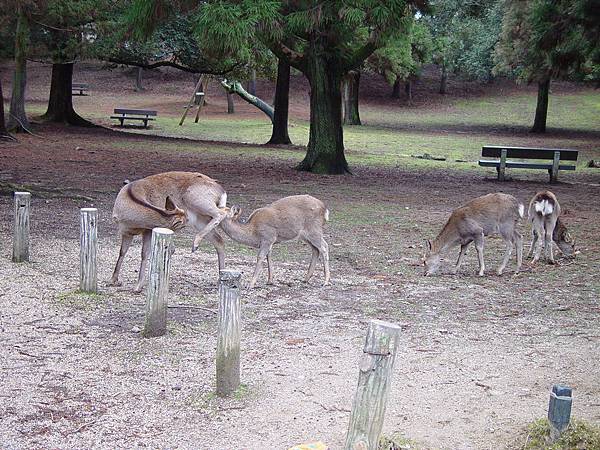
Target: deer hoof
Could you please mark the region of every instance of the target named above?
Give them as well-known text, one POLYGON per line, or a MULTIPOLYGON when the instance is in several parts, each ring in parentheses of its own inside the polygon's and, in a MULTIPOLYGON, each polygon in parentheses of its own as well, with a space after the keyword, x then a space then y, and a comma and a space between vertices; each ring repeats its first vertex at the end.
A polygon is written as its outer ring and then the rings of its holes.
POLYGON ((122 282, 119 280, 111 280, 108 284, 108 286, 114 287, 118 287, 122 286, 122 282))

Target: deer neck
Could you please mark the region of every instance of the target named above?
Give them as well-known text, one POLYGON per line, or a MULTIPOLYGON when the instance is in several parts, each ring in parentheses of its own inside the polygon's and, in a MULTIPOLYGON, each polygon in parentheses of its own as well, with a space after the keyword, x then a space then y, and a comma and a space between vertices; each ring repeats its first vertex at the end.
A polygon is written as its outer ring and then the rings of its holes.
POLYGON ((225 218, 220 224, 221 227, 229 237, 235 241, 249 246, 259 248, 259 240, 254 227, 250 222, 246 223, 240 223, 239 221, 229 218, 225 218))
POLYGON ((432 242, 432 253, 440 253, 445 251, 459 244, 460 239, 457 230, 453 227, 445 227, 436 238, 432 242))

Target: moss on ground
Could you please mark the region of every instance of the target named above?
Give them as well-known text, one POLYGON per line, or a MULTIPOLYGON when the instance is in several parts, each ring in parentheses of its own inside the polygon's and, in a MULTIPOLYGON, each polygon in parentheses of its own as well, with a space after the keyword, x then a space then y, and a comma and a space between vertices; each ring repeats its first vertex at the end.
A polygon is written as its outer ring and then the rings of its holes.
POLYGON ((590 450, 600 450, 600 427, 581 420, 573 419, 568 428, 561 436, 557 442, 551 445, 549 443, 550 426, 547 419, 538 419, 527 427, 527 433, 523 444, 518 446, 524 450, 571 450, 575 449, 590 450))

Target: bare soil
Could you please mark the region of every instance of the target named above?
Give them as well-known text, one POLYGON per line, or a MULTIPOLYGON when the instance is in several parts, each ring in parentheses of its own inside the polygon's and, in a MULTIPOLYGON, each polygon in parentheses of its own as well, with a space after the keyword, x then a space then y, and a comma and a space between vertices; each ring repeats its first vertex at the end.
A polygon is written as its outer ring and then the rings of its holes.
MULTIPOLYGON (((330 177, 297 172, 271 148, 273 156, 231 158, 212 150, 220 144, 135 135, 102 129, 87 130, 37 125, 36 136, 19 136, 19 143, 0 143, 0 180, 40 190, 55 189, 49 198, 34 194, 32 205, 32 262, 18 265, 11 262, 12 198, 0 195, 0 295, 0 387, 0 432, 2 448, 128 448, 285 449, 297 443, 321 440, 334 449, 342 447, 358 373, 358 365, 367 322, 375 317, 402 325, 401 352, 397 358, 384 429, 385 433, 402 432, 423 448, 460 449, 515 448, 523 425, 546 414, 550 385, 559 381, 574 387, 573 415, 598 423, 600 419, 600 354, 598 256, 599 246, 600 186, 574 177, 551 187, 562 203, 568 227, 577 238, 580 254, 553 267, 542 263, 519 274, 493 275, 502 255, 503 243, 494 237, 486 241, 487 276, 477 277, 474 250, 459 275, 421 276, 421 239, 434 237, 453 208, 478 195, 496 191, 510 192, 525 203, 537 191, 549 187, 540 179, 499 183, 476 173, 356 167, 354 176, 330 177), (332 213, 326 232, 332 259, 332 286, 322 287, 318 276, 308 285, 302 282, 311 251, 300 243, 275 248, 275 286, 266 286, 263 278, 256 289, 243 292, 242 387, 231 400, 214 397, 217 257, 208 245, 191 255, 192 231, 177 235, 170 287, 169 332, 164 338, 141 338, 145 296, 132 294, 139 260, 139 245, 131 249, 123 267, 124 287, 106 286, 119 250, 111 217, 112 202, 123 181, 167 170, 201 171, 221 181, 231 200, 248 211, 287 194, 310 193, 325 201, 332 213), (100 215, 100 294, 90 297, 78 293, 78 208, 98 206, 100 215)), ((228 243, 227 267, 244 271, 246 280, 254 267, 254 252, 228 243)), ((164 97, 146 93, 139 96, 154 104, 164 97)), ((165 80, 165 86, 182 86, 182 80, 165 80)), ((34 81, 31 91, 41 93, 44 87, 34 81)))

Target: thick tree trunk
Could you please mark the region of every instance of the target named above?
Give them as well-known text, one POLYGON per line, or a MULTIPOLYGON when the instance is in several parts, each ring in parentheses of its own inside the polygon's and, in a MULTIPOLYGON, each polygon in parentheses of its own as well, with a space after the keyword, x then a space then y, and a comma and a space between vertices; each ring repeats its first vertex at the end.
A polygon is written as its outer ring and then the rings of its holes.
POLYGON ((145 90, 142 83, 143 68, 141 67, 137 67, 136 73, 135 86, 135 91, 140 92, 145 90))
POLYGON ((73 63, 54 63, 52 67, 51 88, 47 111, 42 117, 45 120, 50 122, 65 123, 77 126, 88 127, 93 127, 95 125, 79 116, 73 109, 72 96, 72 85, 73 63))
POLYGON ((28 51, 29 39, 29 25, 28 20, 21 6, 19 6, 17 19, 17 23, 15 37, 15 65, 12 88, 12 92, 7 129, 17 131, 24 131, 30 126, 25 112, 26 69, 26 60, 28 51))
POLYGON ((229 114, 233 114, 235 113, 235 109, 233 100, 233 96, 232 92, 228 91, 227 92, 227 113, 229 114))
POLYGON ((256 96, 256 71, 254 68, 251 72, 251 77, 249 81, 248 82, 248 92, 252 95, 256 96))
POLYGON ((1 79, 0 80, 0 138, 4 138, 9 137, 8 130, 7 132, 4 114, 4 101, 2 88, 1 79))
POLYGON ((412 93, 412 83, 410 79, 407 79, 405 83, 405 92, 408 102, 411 103, 413 98, 412 93))
POLYGON ((272 135, 267 144, 291 144, 291 140, 288 133, 289 92, 290 82, 290 65, 282 59, 279 59, 278 64, 276 87, 274 103, 274 111, 272 135))
POLYGON ((309 141, 305 158, 299 165, 298 169, 315 173, 332 174, 341 174, 348 173, 349 169, 344 153, 343 134, 341 108, 341 84, 343 76, 340 66, 337 62, 329 62, 318 49, 310 51, 306 61, 306 75, 310 84, 310 126, 309 141))
POLYGON ((401 86, 401 81, 399 77, 397 77, 394 83, 392 93, 392 97, 395 98, 400 98, 401 86))
POLYGON ((549 89, 550 83, 550 79, 538 82, 538 89, 537 104, 534 122, 531 132, 538 133, 544 133, 546 130, 546 126, 548 106, 549 89))
POLYGON ((441 68, 441 76, 439 93, 443 95, 447 94, 447 70, 446 66, 443 65, 441 68))
POLYGON ((343 123, 346 125, 361 125, 361 122, 359 114, 359 93, 360 71, 350 71, 344 79, 344 119, 343 123))

